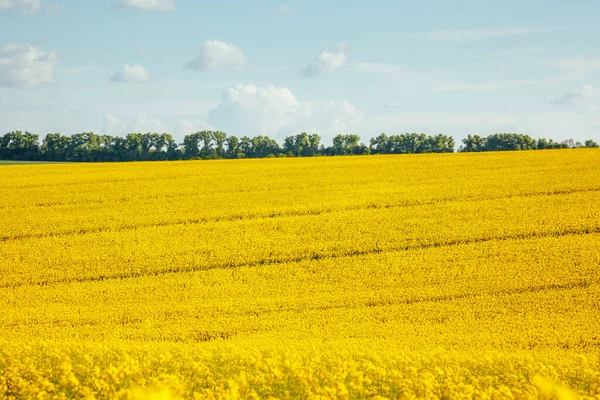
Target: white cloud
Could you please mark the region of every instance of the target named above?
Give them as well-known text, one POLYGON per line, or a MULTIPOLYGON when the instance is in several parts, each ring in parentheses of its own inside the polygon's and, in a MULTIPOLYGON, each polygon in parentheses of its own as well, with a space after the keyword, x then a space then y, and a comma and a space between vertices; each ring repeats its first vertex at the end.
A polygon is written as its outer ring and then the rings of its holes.
POLYGON ((110 82, 120 82, 139 83, 146 82, 150 79, 150 75, 146 69, 142 66, 138 64, 136 65, 131 65, 125 64, 123 69, 121 72, 117 72, 110 78, 110 82))
POLYGON ((141 133, 152 132, 156 132, 160 133, 170 131, 166 124, 156 118, 152 118, 144 114, 140 114, 133 120, 127 125, 128 132, 137 132, 141 133))
POLYGON ((552 27, 531 26, 533 27, 507 28, 498 28, 494 29, 490 28, 461 29, 436 31, 429 32, 426 36, 430 39, 436 41, 452 41, 461 42, 476 41, 497 38, 522 35, 534 33, 542 33, 551 31, 555 31, 562 28, 552 27))
POLYGON ((360 131, 362 123, 366 114, 344 99, 340 101, 310 102, 303 102, 292 125, 282 128, 281 133, 291 134, 303 131, 320 133, 323 137, 330 138, 335 134, 344 133, 356 133, 360 131))
POLYGON ((344 42, 332 48, 321 51, 313 61, 303 70, 303 74, 308 77, 313 77, 325 72, 331 72, 339 69, 344 66, 346 59, 345 50, 347 46, 344 42))
POLYGON ((206 130, 216 130, 204 120, 195 119, 191 120, 181 119, 179 122, 179 131, 178 133, 182 136, 192 133, 201 131, 206 130))
POLYGON ((246 85, 239 84, 223 93, 222 102, 208 113, 208 123, 218 129, 240 136, 246 135, 250 136, 263 135, 281 138, 286 135, 302 131, 309 131, 316 132, 325 137, 355 129, 365 116, 362 112, 345 100, 325 102, 300 102, 289 89, 283 87, 246 85))
POLYGON ((280 88, 269 85, 264 87, 258 87, 254 85, 243 85, 239 84, 223 93, 222 102, 215 108, 209 111, 208 122, 218 128, 240 135, 272 135, 277 133, 284 127, 292 123, 300 104, 291 91, 286 88, 280 88))
POLYGON ((235 45, 216 40, 209 40, 202 45, 201 54, 195 59, 184 66, 187 68, 197 70, 213 70, 225 67, 242 68, 246 63, 246 58, 242 50, 235 45))
POLYGON ((121 135, 125 134, 126 126, 127 125, 114 115, 106 113, 104 117, 103 124, 103 133, 111 135, 121 135))
POLYGON ((26 13, 32 13, 38 11, 41 5, 41 0, 0 0, 0 11, 4 10, 8 10, 14 8, 18 8, 21 12, 26 13))
POLYGON ((127 8, 131 7, 136 8, 148 10, 165 11, 170 11, 175 10, 176 6, 175 0, 122 0, 119 5, 123 8, 127 8))
POLYGON ((346 100, 323 102, 304 101, 299 99, 287 88, 270 86, 258 87, 254 85, 237 85, 224 92, 221 103, 209 112, 207 119, 209 124, 232 135, 245 136, 266 135, 280 140, 289 135, 303 131, 319 133, 327 142, 337 133, 358 133, 364 141, 383 132, 390 134, 409 132, 423 132, 429 134, 443 133, 453 136, 458 142, 469 133, 484 135, 500 132, 520 132, 536 137, 544 137, 562 140, 572 137, 577 140, 582 140, 591 135, 591 127, 600 122, 600 113, 547 110, 515 112, 405 112, 401 103, 393 101, 387 104, 383 112, 369 115, 363 112, 346 100))
POLYGON ((584 84, 579 88, 572 91, 553 101, 553 103, 558 104, 573 104, 581 102, 584 102, 600 97, 600 89, 596 88, 591 85, 584 84))
POLYGON ((122 136, 126 135, 128 133, 138 133, 157 132, 155 133, 169 132, 168 126, 158 119, 150 117, 145 114, 139 114, 127 123, 125 123, 122 119, 111 114, 108 113, 104 115, 103 126, 103 132, 106 134, 122 136))
POLYGON ((35 47, 27 44, 20 44, 12 43, 0 49, 0 87, 32 88, 44 83, 49 83, 53 81, 54 73, 54 69, 57 62, 57 57, 55 53, 49 52, 47 53, 39 50, 35 47))

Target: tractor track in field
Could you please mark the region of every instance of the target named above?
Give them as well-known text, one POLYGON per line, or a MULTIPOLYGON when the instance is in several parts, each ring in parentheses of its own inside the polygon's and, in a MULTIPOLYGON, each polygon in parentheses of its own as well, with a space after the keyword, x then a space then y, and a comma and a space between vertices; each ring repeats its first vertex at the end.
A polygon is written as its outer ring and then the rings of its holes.
POLYGON ((481 197, 449 197, 426 201, 406 201, 397 203, 379 204, 373 203, 334 209, 283 211, 277 211, 261 214, 234 214, 222 217, 204 218, 197 218, 175 221, 167 221, 142 224, 124 224, 119 226, 77 229, 68 231, 9 235, 0 236, 0 243, 14 241, 94 234, 109 232, 121 232, 142 229, 205 224, 212 223, 246 221, 292 217, 315 216, 344 212, 371 210, 379 210, 425 206, 449 203, 462 203, 499 200, 517 198, 525 198, 566 195, 596 192, 600 192, 600 188, 587 188, 589 189, 551 191, 514 194, 501 196, 481 197))
MULTIPOLYGON (((497 297, 512 296, 533 293, 586 289, 594 285, 600 284, 598 280, 593 281, 586 280, 564 283, 556 283, 492 290, 488 292, 475 292, 428 296, 412 298, 397 298, 352 302, 340 302, 329 304, 316 305, 304 304, 295 304, 281 305, 276 308, 263 308, 243 310, 238 312, 225 309, 213 308, 207 308, 202 311, 225 317, 242 317, 246 316, 255 317, 274 314, 293 313, 297 314, 328 311, 365 309, 382 307, 405 306, 432 303, 441 303, 476 299, 484 297, 497 297)), ((138 324, 144 322, 141 317, 115 318, 106 321, 99 321, 91 319, 86 319, 79 321, 73 321, 56 319, 49 321, 36 321, 35 324, 56 327, 68 327, 75 328, 83 326, 124 325, 138 324)), ((31 321, 0 321, 0 328, 5 329, 16 328, 24 326, 30 326, 31 321)))
POLYGON ((258 259, 253 261, 236 263, 215 263, 207 265, 196 265, 185 267, 142 272, 132 272, 109 274, 103 274, 95 276, 62 278, 25 282, 21 281, 0 283, 0 289, 11 289, 21 287, 38 286, 42 287, 61 284, 84 283, 131 279, 147 277, 156 277, 173 274, 199 272, 220 269, 235 269, 249 267, 265 266, 308 261, 317 261, 323 259, 337 259, 347 257, 354 257, 397 252, 428 249, 453 246, 468 245, 496 241, 523 240, 543 238, 554 238, 570 236, 600 234, 600 226, 595 227, 566 229, 559 231, 537 232, 527 232, 504 236, 495 236, 464 239, 457 239, 430 243, 408 244, 386 249, 352 250, 333 254, 309 253, 301 257, 293 256, 274 259, 258 259))
POLYGON ((579 289, 586 289, 593 285, 600 284, 600 281, 593 281, 585 280, 576 282, 535 285, 495 290, 488 292, 456 293, 456 294, 439 295, 411 298, 403 298, 372 300, 353 303, 345 303, 329 304, 313 306, 309 304, 306 306, 298 305, 282 306, 278 308, 269 308, 258 310, 249 310, 238 312, 228 312, 225 310, 218 310, 217 313, 226 313, 233 316, 258 316, 268 314, 291 312, 301 313, 315 311, 325 311, 347 309, 356 309, 363 308, 411 305, 429 303, 439 303, 457 301, 472 299, 483 297, 497 297, 554 291, 559 291, 579 289))

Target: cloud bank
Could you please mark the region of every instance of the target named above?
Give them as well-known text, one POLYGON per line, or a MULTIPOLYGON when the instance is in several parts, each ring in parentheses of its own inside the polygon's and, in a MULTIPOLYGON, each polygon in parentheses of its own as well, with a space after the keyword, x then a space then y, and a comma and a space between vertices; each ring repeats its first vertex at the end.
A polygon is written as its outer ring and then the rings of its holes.
POLYGON ((185 67, 193 70, 206 71, 210 71, 227 67, 232 68, 240 68, 244 67, 247 61, 245 56, 241 49, 232 44, 216 40, 209 40, 202 45, 200 55, 190 62, 185 65, 185 67))
POLYGON ((584 84, 579 88, 572 91, 553 101, 553 103, 558 104, 575 104, 581 102, 583 102, 600 97, 600 89, 592 86, 593 85, 584 84))
POLYGON ((140 133, 153 132, 160 133, 169 131, 169 127, 160 120, 149 116, 145 114, 139 114, 127 123, 126 123, 121 119, 111 114, 108 113, 104 115, 103 124, 103 133, 111 135, 124 135, 128 133, 140 133))
POLYGON ((123 70, 119 72, 117 72, 110 78, 110 82, 136 83, 141 83, 149 81, 150 77, 149 72, 142 66, 138 64, 134 65, 125 64, 123 70))
POLYGON ((320 102, 299 101, 294 95, 290 89, 269 85, 261 87, 239 84, 223 92, 222 102, 208 113, 208 124, 234 135, 266 135, 280 139, 289 134, 305 131, 318 133, 325 137, 331 136, 357 128, 364 117, 364 113, 351 104, 347 100, 320 102))
POLYGON ((42 0, 0 0, 0 11, 13 9, 18 9, 24 13, 33 13, 39 10, 42 0))
POLYGON ((44 52, 29 44, 20 44, 12 43, 0 49, 0 87, 29 88, 36 87, 44 83, 49 83, 54 81, 54 72, 57 61, 57 57, 55 53, 49 52, 44 52))
POLYGON ((314 77, 323 73, 335 71, 343 67, 346 61, 345 50, 347 46, 345 44, 341 44, 333 48, 321 51, 315 58, 303 71, 304 76, 309 77, 314 77))

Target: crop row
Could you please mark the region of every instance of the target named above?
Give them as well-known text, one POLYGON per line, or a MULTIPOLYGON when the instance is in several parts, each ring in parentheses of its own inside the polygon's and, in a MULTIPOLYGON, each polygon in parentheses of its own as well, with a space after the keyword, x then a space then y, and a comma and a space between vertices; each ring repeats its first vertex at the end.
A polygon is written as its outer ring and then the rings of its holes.
POLYGON ((356 254, 365 254, 423 247, 447 246, 467 242, 476 242, 507 238, 518 238, 595 233, 600 227, 600 197, 594 192, 531 198, 503 199, 474 202, 460 202, 401 208, 349 211, 320 215, 291 217, 144 228, 115 232, 104 232, 86 235, 63 236, 0 242, 0 267, 4 272, 0 280, 0 286, 114 278, 243 266, 278 263, 296 260, 335 257, 356 254))
POLYGON ((476 346, 488 349, 568 348, 588 350, 600 344, 595 325, 600 315, 600 274, 598 270, 600 235, 595 235, 491 242, 335 259, 328 259, 227 270, 219 269, 199 272, 128 279, 0 289, 1 332, 3 337, 16 339, 43 337, 58 340, 116 340, 197 342, 225 339, 253 338, 258 341, 269 340, 355 338, 392 341, 413 349, 423 346, 468 349, 476 346))

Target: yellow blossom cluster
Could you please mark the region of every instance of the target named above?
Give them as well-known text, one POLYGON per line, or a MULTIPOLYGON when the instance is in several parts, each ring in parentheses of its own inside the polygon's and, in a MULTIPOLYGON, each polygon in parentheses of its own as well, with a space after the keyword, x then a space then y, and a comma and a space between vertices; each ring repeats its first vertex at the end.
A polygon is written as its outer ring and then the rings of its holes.
POLYGON ((3 373, 0 377, 0 393, 14 394, 14 398, 102 398, 147 399, 202 398, 217 399, 250 398, 442 398, 526 399, 545 398, 573 399, 581 397, 577 390, 597 393, 600 389, 600 358, 558 351, 543 354, 489 352, 484 355, 467 352, 408 352, 393 344, 378 344, 344 340, 318 345, 294 342, 253 348, 245 341, 235 344, 216 343, 211 345, 136 343, 114 345, 70 343, 39 343, 34 346, 17 346, 0 354, 3 360, 3 373))

